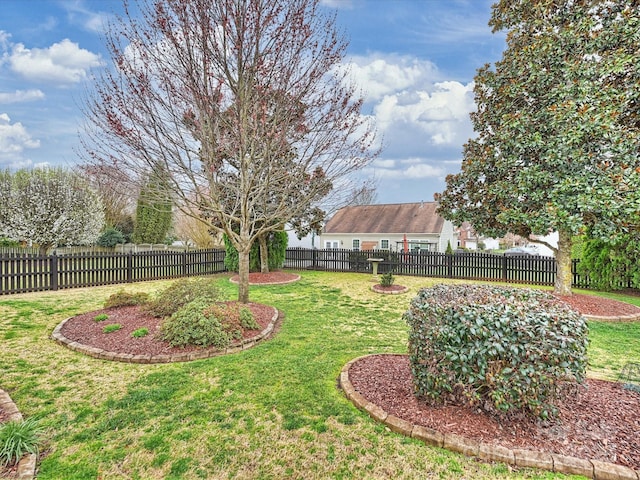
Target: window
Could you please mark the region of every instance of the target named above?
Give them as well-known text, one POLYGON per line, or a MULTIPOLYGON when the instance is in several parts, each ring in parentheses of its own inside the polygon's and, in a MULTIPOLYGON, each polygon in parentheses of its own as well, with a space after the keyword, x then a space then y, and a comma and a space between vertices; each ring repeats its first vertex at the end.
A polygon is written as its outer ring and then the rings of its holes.
POLYGON ((338 249, 339 247, 338 241, 326 241, 325 244, 325 249, 338 249))
POLYGON ((360 240, 358 239, 353 239, 352 242, 352 249, 355 251, 359 251, 360 249, 360 240))
POLYGON ((386 250, 390 249, 389 248, 389 240, 387 239, 381 239, 380 242, 380 248, 386 250))

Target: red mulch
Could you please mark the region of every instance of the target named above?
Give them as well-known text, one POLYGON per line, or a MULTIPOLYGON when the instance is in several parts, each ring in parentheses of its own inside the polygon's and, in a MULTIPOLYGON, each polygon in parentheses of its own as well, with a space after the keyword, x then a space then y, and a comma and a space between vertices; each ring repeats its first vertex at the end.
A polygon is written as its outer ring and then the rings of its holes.
POLYGON ((373 290, 379 293, 388 293, 401 292, 405 291, 407 287, 401 285, 395 284, 384 286, 380 284, 373 285, 373 290))
POLYGON ((598 296, 581 294, 574 294, 567 296, 556 296, 560 299, 571 306, 576 310, 584 315, 605 316, 616 317, 632 315, 640 315, 640 308, 634 305, 598 296))

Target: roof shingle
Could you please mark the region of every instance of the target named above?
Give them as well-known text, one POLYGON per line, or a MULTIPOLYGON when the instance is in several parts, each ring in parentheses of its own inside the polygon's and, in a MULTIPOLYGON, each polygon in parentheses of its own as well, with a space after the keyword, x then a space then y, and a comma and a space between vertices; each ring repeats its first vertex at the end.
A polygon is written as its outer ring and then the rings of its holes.
POLYGON ((364 205, 345 207, 337 211, 334 215, 326 224, 324 233, 377 233, 381 234, 388 233, 441 233, 444 222, 443 218, 436 213, 437 202, 419 202, 417 203, 364 205))

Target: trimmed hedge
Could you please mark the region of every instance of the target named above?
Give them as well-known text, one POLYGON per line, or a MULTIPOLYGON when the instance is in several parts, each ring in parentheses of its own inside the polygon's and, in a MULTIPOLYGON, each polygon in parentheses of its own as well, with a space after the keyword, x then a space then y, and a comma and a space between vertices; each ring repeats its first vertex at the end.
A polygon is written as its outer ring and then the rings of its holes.
POLYGON ((410 327, 409 342, 410 361, 416 394, 433 404, 455 403, 476 406, 492 413, 526 413, 542 418, 555 416, 557 412, 554 401, 561 392, 561 387, 583 381, 587 363, 588 330, 584 318, 564 303, 547 293, 530 289, 472 285, 439 285, 420 290, 404 316, 410 327))

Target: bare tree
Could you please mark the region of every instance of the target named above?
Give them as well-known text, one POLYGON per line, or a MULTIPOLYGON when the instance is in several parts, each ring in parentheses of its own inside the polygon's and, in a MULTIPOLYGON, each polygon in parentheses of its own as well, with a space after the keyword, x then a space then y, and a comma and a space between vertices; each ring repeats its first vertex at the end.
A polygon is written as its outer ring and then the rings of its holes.
POLYGON ((129 178, 125 171, 108 164, 81 164, 76 169, 77 173, 85 179, 91 187, 99 196, 102 202, 104 208, 105 226, 109 227, 120 228, 130 219, 134 212, 136 199, 138 196, 138 190, 133 184, 133 189, 129 178))
POLYGON ((207 222, 202 220, 198 212, 192 213, 188 215, 177 209, 174 216, 174 232, 177 238, 188 245, 193 245, 198 248, 225 248, 221 234, 213 235, 210 227, 207 222))
POLYGON ((320 11, 319 0, 140 0, 138 15, 125 3, 125 15, 109 28, 106 42, 116 68, 98 75, 94 94, 87 101, 88 121, 84 143, 93 162, 110 162, 137 174, 154 165, 162 164, 170 176, 169 186, 176 205, 182 206, 185 215, 198 210, 214 231, 225 232, 240 254, 240 276, 239 301, 248 302, 249 251, 253 242, 261 235, 282 227, 283 222, 301 216, 325 197, 336 182, 368 164, 373 157, 374 132, 368 118, 359 115, 362 102, 344 69, 337 68, 345 53, 346 41, 337 33, 334 16, 326 16, 320 11))

